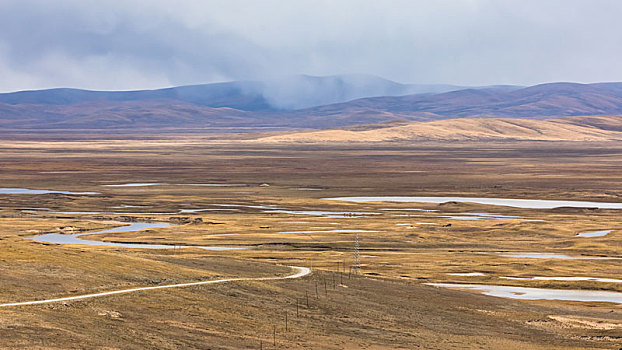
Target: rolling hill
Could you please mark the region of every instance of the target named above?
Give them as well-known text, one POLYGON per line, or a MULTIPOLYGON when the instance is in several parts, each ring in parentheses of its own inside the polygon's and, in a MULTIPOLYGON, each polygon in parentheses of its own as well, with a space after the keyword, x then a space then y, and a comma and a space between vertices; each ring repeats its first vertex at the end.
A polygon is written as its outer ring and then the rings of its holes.
POLYGON ((414 141, 622 141, 622 116, 591 116, 589 117, 567 117, 544 120, 495 118, 466 118, 424 122, 389 123, 385 125, 371 125, 366 127, 360 126, 353 128, 336 129, 305 132, 296 132, 260 138, 254 141, 264 142, 291 143, 361 142, 414 141))
POLYGON ((437 94, 423 94, 393 97, 375 97, 297 111, 298 116, 311 116, 315 119, 330 117, 335 120, 343 120, 346 126, 353 118, 370 122, 394 119, 425 121, 454 118, 528 118, 543 119, 562 116, 597 115, 615 115, 622 114, 622 83, 577 84, 573 83, 550 83, 524 88, 497 88, 467 89, 437 94))

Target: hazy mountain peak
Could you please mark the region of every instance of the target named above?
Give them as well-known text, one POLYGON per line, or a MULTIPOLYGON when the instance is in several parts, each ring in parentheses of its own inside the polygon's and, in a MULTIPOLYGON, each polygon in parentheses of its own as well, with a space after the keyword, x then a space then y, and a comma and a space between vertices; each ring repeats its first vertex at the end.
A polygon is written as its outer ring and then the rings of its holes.
POLYGON ((264 85, 263 96, 270 105, 277 109, 284 110, 293 110, 353 100, 359 98, 379 96, 399 96, 411 93, 410 86, 373 76, 367 75, 349 75, 327 76, 320 77, 304 75, 297 75, 265 82, 264 85))
POLYGON ((456 90, 461 87, 446 85, 425 85, 403 84, 372 75, 353 74, 349 75, 322 76, 296 75, 263 81, 241 81, 183 86, 152 90, 116 91, 95 91, 66 88, 26 91, 0 94, 0 103, 17 104, 39 104, 62 105, 98 101, 130 101, 164 99, 176 99, 198 105, 212 107, 227 107, 251 111, 268 110, 293 110, 349 101, 361 98, 383 96, 399 96, 418 93, 435 93, 456 90))

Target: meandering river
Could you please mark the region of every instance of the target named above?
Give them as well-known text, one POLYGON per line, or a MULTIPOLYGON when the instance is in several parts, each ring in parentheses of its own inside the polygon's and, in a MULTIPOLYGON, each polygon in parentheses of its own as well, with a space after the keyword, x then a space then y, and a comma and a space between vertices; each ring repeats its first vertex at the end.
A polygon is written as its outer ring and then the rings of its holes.
POLYGON ((224 250, 245 249, 241 247, 204 246, 182 246, 176 245, 132 243, 109 242, 83 239, 80 237, 91 235, 108 233, 129 232, 133 232, 148 229, 169 227, 174 225, 167 223, 147 223, 139 222, 137 223, 130 223, 129 225, 87 233, 67 234, 62 234, 54 233, 37 236, 30 238, 36 241, 41 242, 60 244, 76 244, 102 246, 121 247, 127 248, 160 249, 189 248, 189 247, 220 251, 224 250))

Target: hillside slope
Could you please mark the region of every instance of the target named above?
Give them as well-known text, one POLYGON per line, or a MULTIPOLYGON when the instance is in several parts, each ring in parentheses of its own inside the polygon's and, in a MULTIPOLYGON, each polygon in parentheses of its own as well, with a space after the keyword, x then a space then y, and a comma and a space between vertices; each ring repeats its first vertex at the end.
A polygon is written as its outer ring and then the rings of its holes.
POLYGON ((491 118, 451 119, 428 122, 412 122, 394 125, 366 130, 336 129, 307 132, 291 133, 261 138, 255 141, 264 142, 282 142, 286 143, 301 142, 317 143, 328 142, 360 142, 413 141, 501 141, 505 140, 542 141, 622 141, 622 116, 596 116, 594 117, 571 117, 542 120, 491 118))
POLYGON ((622 83, 577 84, 573 83, 551 83, 518 89, 493 88, 479 89, 468 89, 430 95, 425 94, 391 97, 375 97, 297 111, 301 116, 330 117, 337 120, 351 116, 362 118, 378 115, 391 116, 395 119, 425 121, 452 118, 529 118, 542 119, 552 117, 590 115, 622 115, 622 83))

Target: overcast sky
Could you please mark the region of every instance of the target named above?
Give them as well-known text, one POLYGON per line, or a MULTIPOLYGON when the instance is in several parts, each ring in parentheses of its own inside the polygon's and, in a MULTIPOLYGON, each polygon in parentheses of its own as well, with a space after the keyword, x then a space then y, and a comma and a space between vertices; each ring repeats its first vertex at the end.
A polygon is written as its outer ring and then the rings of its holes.
POLYGON ((368 0, 225 0, 219 1, 197 0, 105 0, 0 0, 0 91, 57 87, 71 87, 108 90, 149 88, 244 79, 266 79, 296 74, 325 75, 352 73, 372 74, 400 82, 417 83, 444 83, 466 85, 515 84, 527 85, 556 81, 593 82, 622 80, 622 0, 368 0))

